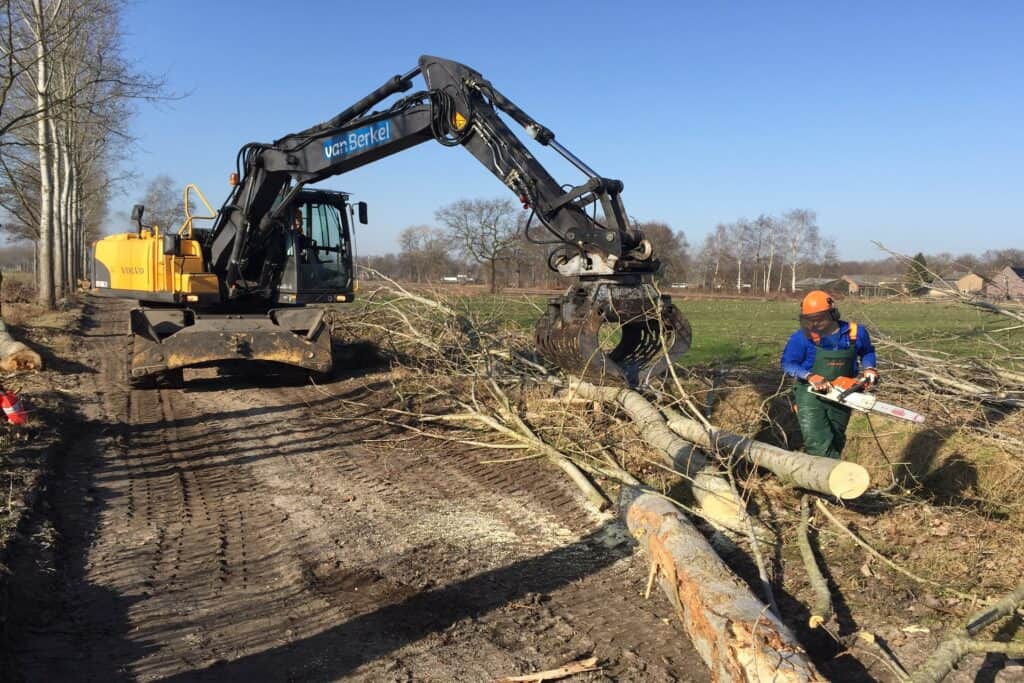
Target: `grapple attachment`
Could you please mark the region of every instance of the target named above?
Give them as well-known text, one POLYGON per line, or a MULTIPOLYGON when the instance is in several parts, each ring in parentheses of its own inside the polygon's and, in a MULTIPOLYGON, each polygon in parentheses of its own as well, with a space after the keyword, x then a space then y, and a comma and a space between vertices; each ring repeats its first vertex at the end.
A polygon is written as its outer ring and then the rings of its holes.
POLYGON ((624 283, 612 281, 593 281, 576 284, 561 297, 549 300, 547 312, 537 323, 535 333, 538 350, 545 359, 566 371, 598 384, 636 386, 667 372, 668 365, 689 350, 692 337, 690 325, 668 296, 661 295, 650 283, 624 283))

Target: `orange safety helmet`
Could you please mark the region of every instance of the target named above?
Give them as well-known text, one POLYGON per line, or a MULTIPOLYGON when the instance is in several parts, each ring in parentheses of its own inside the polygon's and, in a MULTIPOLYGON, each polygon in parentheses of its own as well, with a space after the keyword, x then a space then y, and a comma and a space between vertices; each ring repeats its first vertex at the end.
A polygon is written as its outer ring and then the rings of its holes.
POLYGON ((829 310, 835 310, 834 299, 826 292, 819 290, 815 290, 808 293, 804 298, 801 305, 801 315, 808 315, 829 310))
POLYGON ((816 341, 820 336, 834 333, 838 328, 838 323, 840 319, 840 315, 833 298, 826 292, 819 290, 815 290, 808 293, 804 298, 801 304, 801 310, 799 320, 805 335, 816 341))

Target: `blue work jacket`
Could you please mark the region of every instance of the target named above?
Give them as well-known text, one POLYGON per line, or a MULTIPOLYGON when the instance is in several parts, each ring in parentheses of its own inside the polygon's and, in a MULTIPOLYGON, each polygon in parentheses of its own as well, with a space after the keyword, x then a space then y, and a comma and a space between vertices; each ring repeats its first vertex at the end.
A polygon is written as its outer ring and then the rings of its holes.
MULTIPOLYGON (((787 343, 781 357, 781 368, 785 373, 798 379, 806 379, 814 363, 817 346, 801 329, 792 334, 787 343)), ((876 367, 875 351, 866 328, 858 324, 854 349, 859 359, 859 366, 855 369, 858 374, 861 367, 876 367)), ((850 325, 848 321, 840 321, 838 331, 833 334, 821 337, 819 343, 821 348, 829 350, 849 349, 851 342, 849 337, 850 325)))

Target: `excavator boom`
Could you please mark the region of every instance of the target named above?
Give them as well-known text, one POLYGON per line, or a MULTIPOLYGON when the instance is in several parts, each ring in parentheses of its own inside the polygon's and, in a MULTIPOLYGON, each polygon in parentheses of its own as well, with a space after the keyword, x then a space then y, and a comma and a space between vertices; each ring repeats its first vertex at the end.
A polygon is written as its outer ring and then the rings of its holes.
POLYGON ((566 370, 600 382, 636 384, 659 372, 690 347, 690 325, 669 299, 658 293, 652 280, 660 267, 647 240, 631 225, 621 200, 622 181, 600 176, 557 141, 554 133, 529 116, 473 69, 453 61, 423 55, 414 69, 393 78, 331 119, 268 144, 249 143, 238 154, 239 182, 220 212, 206 242, 211 268, 224 284, 229 300, 273 295, 281 274, 267 264, 267 245, 286 228, 293 199, 307 184, 345 173, 430 140, 466 149, 522 201, 546 232, 542 241, 554 246, 548 265, 575 281, 563 296, 550 300, 547 313, 536 325, 538 351, 548 360, 566 370), (565 186, 554 179, 503 121, 499 111, 523 127, 529 137, 561 154, 586 177, 581 184, 565 186), (601 326, 608 324, 621 329, 614 348, 604 348, 599 342, 601 326), (416 77, 422 77, 426 87, 401 98, 377 112, 372 109, 394 95, 411 90, 416 77))

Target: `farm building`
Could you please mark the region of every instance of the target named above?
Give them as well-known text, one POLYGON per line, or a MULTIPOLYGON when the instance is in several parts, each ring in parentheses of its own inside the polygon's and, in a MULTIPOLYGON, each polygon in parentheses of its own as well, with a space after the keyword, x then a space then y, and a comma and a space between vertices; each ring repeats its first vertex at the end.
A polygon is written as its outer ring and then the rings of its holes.
POLYGON ((803 292, 815 290, 828 290, 830 285, 832 285, 836 282, 835 278, 812 277, 808 277, 795 282, 795 291, 799 292, 803 292))
POLYGON ((840 286, 844 288, 845 292, 852 296, 883 296, 903 293, 904 285, 902 276, 898 275, 843 275, 839 280, 840 286))
POLYGON ((966 272, 968 273, 958 274, 955 280, 956 287, 959 292, 965 294, 976 294, 984 291, 986 282, 985 278, 973 272, 966 272))
POLYGON ((1024 266, 1007 266, 991 277, 985 292, 989 298, 998 299, 1009 299, 1024 300, 1024 266))
POLYGON ((970 271, 954 271, 939 274, 929 286, 926 295, 933 297, 947 297, 955 294, 978 295, 984 292, 985 286, 989 281, 982 276, 970 271))

